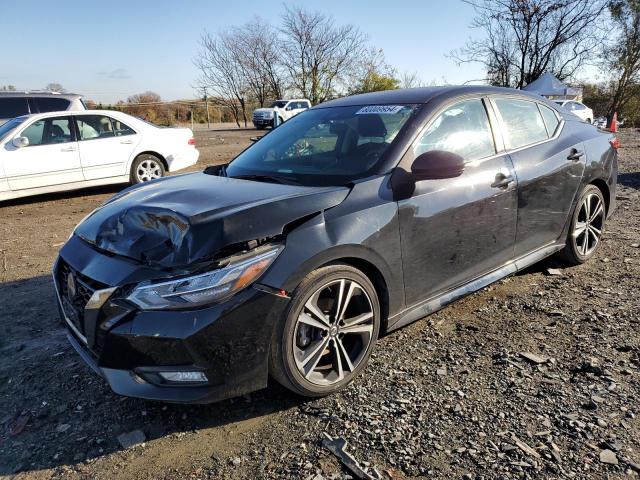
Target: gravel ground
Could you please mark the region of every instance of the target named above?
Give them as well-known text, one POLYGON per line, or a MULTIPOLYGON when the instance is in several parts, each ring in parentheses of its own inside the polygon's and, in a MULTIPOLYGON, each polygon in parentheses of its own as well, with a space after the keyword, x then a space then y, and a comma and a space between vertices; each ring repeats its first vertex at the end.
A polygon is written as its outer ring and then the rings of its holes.
MULTIPOLYGON (((53 195, 4 204, 0 229, 0 356, 0 474, 22 479, 51 478, 348 478, 349 472, 322 442, 326 435, 347 441, 347 449, 369 475, 384 478, 615 478, 638 475, 640 467, 640 325, 639 303, 640 245, 640 133, 625 131, 621 135, 618 211, 608 224, 603 244, 592 262, 569 269, 548 260, 453 304, 439 312, 379 340, 369 367, 355 383, 337 395, 307 402, 274 385, 263 391, 209 406, 185 407, 117 397, 86 367, 67 343, 56 310, 48 272, 58 250, 77 221, 120 187, 53 195)), ((196 169, 234 156, 255 132, 197 132, 202 157, 196 169)))

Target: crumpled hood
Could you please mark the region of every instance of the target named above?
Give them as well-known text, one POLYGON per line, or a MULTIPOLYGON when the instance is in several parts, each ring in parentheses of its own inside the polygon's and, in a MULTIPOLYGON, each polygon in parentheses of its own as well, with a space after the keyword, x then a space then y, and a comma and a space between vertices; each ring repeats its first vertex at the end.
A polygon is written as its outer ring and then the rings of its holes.
POLYGON ((162 179, 130 188, 115 196, 85 219, 75 230, 75 235, 103 250, 138 260, 150 266, 165 268, 181 267, 211 257, 225 246, 280 234, 288 223, 337 205, 345 199, 349 192, 348 187, 307 187, 267 183, 213 176, 201 172, 162 179))

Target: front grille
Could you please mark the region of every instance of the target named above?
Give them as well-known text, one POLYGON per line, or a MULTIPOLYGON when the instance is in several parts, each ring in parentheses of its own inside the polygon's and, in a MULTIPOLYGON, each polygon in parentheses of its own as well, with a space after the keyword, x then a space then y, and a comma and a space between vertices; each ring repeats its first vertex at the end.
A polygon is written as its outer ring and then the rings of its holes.
POLYGON ((64 260, 60 259, 57 269, 56 276, 56 281, 61 304, 64 313, 68 320, 83 336, 85 335, 84 316, 85 307, 96 289, 100 288, 95 285, 91 285, 93 282, 70 267, 64 260), (75 288, 75 293, 69 289, 71 285, 75 288), (69 280, 71 276, 74 280, 69 280))

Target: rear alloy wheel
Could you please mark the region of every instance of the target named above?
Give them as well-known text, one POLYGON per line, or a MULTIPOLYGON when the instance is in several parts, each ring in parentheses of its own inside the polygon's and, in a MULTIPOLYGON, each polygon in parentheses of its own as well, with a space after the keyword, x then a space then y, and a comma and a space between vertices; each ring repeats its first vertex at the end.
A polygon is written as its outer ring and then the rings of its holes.
POLYGON ((343 264, 321 268, 309 275, 295 292, 286 318, 275 338, 276 343, 272 350, 271 373, 280 383, 297 393, 307 396, 320 396, 333 393, 349 383, 366 365, 378 335, 380 326, 380 310, 376 291, 368 278, 355 268, 343 264))
POLYGON ((150 154, 142 154, 137 157, 132 166, 131 175, 131 183, 136 184, 152 180, 163 177, 165 173, 165 169, 161 160, 155 156, 150 154))
POLYGON ((602 193, 599 188, 593 185, 589 185, 584 189, 576 206, 573 217, 565 248, 562 252, 563 258, 571 264, 575 265, 583 263, 592 257, 600 244, 601 238, 604 231, 606 215, 606 207, 602 193))

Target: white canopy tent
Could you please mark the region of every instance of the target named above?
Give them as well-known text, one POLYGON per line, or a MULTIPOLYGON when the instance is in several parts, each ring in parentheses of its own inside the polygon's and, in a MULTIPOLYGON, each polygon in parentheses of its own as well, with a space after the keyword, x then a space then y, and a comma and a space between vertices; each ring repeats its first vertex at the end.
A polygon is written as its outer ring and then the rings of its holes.
POLYGON ((582 89, 568 86, 563 83, 550 73, 545 73, 534 81, 523 87, 523 90, 538 93, 543 96, 556 100, 564 99, 569 100, 581 100, 582 94, 582 89))

